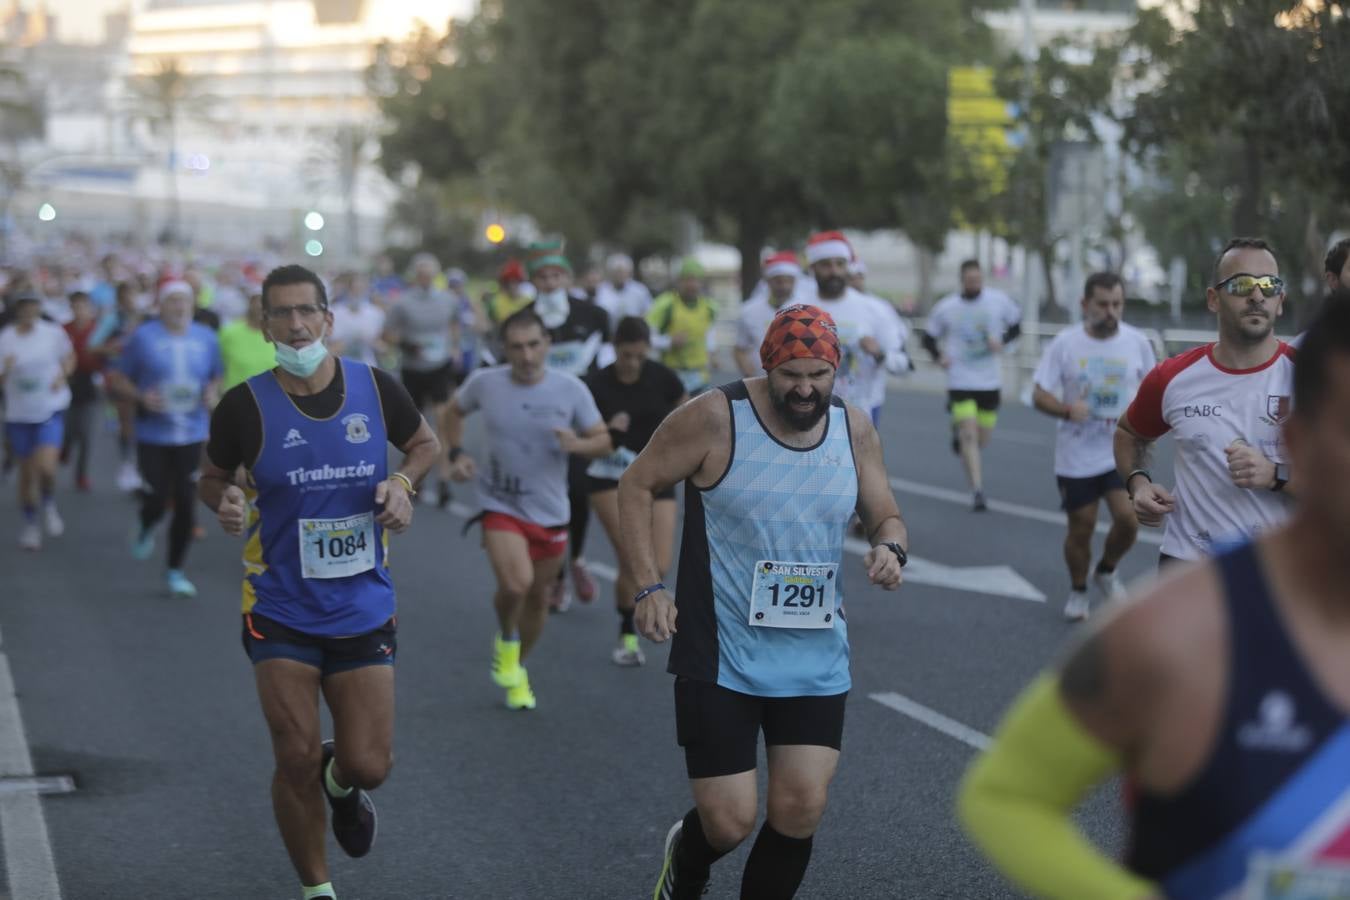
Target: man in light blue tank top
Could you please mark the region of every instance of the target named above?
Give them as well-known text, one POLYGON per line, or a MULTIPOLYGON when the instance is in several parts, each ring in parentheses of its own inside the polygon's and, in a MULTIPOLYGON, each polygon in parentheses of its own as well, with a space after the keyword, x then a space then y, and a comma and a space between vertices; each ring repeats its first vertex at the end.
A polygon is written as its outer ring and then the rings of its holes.
POLYGON ((439 457, 439 443, 406 390, 392 376, 359 362, 334 358, 322 344, 334 324, 323 284, 313 272, 296 265, 271 271, 261 289, 266 336, 276 345, 277 368, 255 376, 227 392, 214 412, 199 493, 229 534, 245 534, 242 641, 251 660, 276 763, 272 792, 274 812, 306 900, 336 900, 325 855, 325 797, 331 809, 333 834, 348 856, 365 856, 376 837, 375 807, 367 793, 383 783, 392 761, 396 634, 395 597, 388 564, 388 534, 405 531, 411 521, 415 486, 439 457), (331 711, 336 740, 321 741, 320 692, 331 711), (407 454, 398 470, 389 470, 388 444, 407 454), (240 464, 248 470, 244 486, 234 480, 240 464))
POLYGON ((834 321, 818 307, 795 305, 779 310, 769 327, 759 353, 767 376, 736 382, 698 397, 668 417, 619 483, 623 563, 642 587, 635 598, 638 632, 659 643, 674 635, 669 667, 675 681, 676 728, 696 805, 669 830, 655 900, 698 897, 707 883, 712 863, 739 845, 754 828, 757 808, 756 752, 761 729, 769 752, 768 813, 742 873, 741 897, 768 900, 793 897, 804 875, 841 747, 845 700, 851 684, 843 591, 843 540, 850 518, 856 510, 873 545, 862 561, 869 582, 894 591, 899 585, 909 540, 888 482, 879 440, 868 413, 831 396, 841 353, 834 321), (676 597, 658 582, 651 511, 659 492, 685 479, 686 507, 676 597))

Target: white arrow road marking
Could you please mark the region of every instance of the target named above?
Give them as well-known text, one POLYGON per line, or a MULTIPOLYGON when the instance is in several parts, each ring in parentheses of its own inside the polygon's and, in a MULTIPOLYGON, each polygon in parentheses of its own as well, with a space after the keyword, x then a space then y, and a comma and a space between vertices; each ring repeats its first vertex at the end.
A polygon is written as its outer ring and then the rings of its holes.
MULTIPOLYGON (((36 793, 27 791, 20 793, 0 793, 0 844, 11 897, 27 900, 60 900, 61 895, 42 805, 36 793)), ((0 773, 15 776, 34 776, 34 771, 7 655, 0 652, 0 773)))
MULTIPOLYGON (((911 555, 904 569, 904 581, 933 586, 1045 603, 1046 595, 1007 565, 962 567, 946 565, 911 555)), ((845 549, 861 557, 871 549, 867 543, 855 538, 845 538, 845 549)))
MULTIPOLYGON (((972 501, 971 493, 926 484, 892 476, 888 481, 894 490, 954 504, 969 509, 972 501)), ((1064 512, 1047 510, 996 499, 987 499, 989 510, 1062 527, 1067 525, 1064 512)), ((1138 533, 1137 542, 1158 545, 1162 544, 1162 534, 1160 530, 1143 528, 1138 533)), ((1103 535, 1109 532, 1109 524, 1099 522, 1094 530, 1103 535)))
POLYGON ((869 693, 869 699, 881 704, 953 738, 977 750, 983 751, 991 745, 991 737, 897 693, 869 693))
MULTIPOLYGON (((914 583, 1039 602, 1046 602, 1046 596, 1016 572, 1012 567, 1004 565, 992 566, 954 567, 911 556, 904 572, 904 579, 914 583)), ((587 569, 596 577, 612 582, 618 577, 616 567, 597 561, 587 560, 587 569)), ((848 552, 861 557, 867 553, 871 546, 860 540, 846 537, 844 546, 848 552)), ((476 514, 476 510, 456 501, 449 506, 453 514, 466 519, 476 514)))
POLYGON ((0 796, 15 794, 61 794, 74 792, 76 787, 73 779, 67 775, 57 776, 0 776, 0 796))

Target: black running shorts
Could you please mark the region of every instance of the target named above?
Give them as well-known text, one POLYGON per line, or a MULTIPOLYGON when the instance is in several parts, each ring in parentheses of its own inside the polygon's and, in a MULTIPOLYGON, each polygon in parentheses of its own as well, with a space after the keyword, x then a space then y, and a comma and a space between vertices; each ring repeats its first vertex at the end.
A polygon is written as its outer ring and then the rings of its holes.
POLYGON ((453 363, 448 362, 437 369, 425 371, 406 369, 402 369, 401 376, 404 385, 419 410, 425 410, 444 403, 449 399, 454 378, 453 363))
POLYGON ((677 739, 685 753, 688 776, 692 779, 724 776, 755 770, 759 733, 763 729, 765 745, 802 745, 823 746, 838 750, 841 746, 847 692, 829 696, 760 697, 739 693, 712 683, 677 677, 674 687, 677 739))
POLYGON ((289 659, 319 669, 323 677, 363 667, 394 664, 397 650, 396 617, 392 617, 377 629, 361 635, 337 638, 304 634, 257 613, 244 614, 242 638, 244 648, 254 665, 272 659, 289 659))
POLYGON ((1125 491, 1125 485, 1115 468, 1100 475, 1082 478, 1056 476, 1062 502, 1061 509, 1070 512, 1096 502, 1108 492, 1114 490, 1125 491))

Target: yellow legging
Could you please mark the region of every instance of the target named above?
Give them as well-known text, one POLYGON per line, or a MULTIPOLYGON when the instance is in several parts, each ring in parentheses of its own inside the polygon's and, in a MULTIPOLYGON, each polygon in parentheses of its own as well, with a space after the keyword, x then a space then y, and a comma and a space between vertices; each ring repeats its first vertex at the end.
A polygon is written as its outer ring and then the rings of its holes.
POLYGON ((1056 675, 1042 675, 1021 695, 999 728, 992 746, 971 766, 962 783, 958 799, 958 815, 968 834, 1002 873, 1030 895, 1059 900, 1137 900, 1162 895, 1155 885, 1124 869, 1093 846, 1071 820, 1071 813, 1087 792, 1120 769, 1119 757, 1082 728, 1063 704, 1056 675))

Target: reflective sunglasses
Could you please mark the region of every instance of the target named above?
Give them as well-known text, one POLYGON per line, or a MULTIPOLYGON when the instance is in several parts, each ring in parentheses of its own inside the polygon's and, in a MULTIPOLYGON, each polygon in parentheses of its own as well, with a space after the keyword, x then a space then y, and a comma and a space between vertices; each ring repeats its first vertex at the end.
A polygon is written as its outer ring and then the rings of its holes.
POLYGON ((1245 297, 1250 295, 1255 289, 1259 288, 1263 296, 1269 298, 1284 293, 1285 283, 1280 277, 1272 275, 1259 276, 1243 273, 1238 273, 1215 285, 1214 289, 1225 291, 1235 296, 1245 297))

